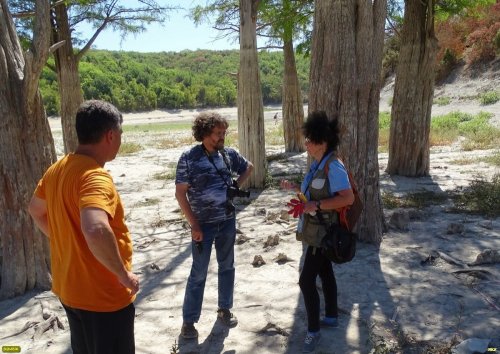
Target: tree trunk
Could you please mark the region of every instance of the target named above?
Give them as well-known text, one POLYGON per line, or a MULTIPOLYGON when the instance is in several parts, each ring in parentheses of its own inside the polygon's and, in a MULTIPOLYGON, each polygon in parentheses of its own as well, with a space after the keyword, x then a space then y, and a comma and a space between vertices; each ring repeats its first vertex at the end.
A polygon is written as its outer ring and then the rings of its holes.
POLYGON ((78 71, 79 59, 74 52, 71 40, 71 32, 68 18, 66 5, 62 4, 54 8, 54 16, 52 20, 53 33, 53 44, 64 40, 64 44, 54 52, 61 106, 61 120, 65 152, 74 152, 78 144, 75 126, 76 118, 76 113, 80 105, 83 101, 83 95, 78 71))
POLYGON ((292 39, 284 41, 284 65, 285 63, 283 82, 283 99, 282 108, 283 124, 285 147, 286 152, 304 152, 304 141, 301 129, 304 118, 304 113, 302 97, 297 72, 293 44, 292 39))
POLYGON ((38 89, 38 82, 43 66, 48 58, 50 39, 49 2, 42 0, 36 0, 36 15, 34 23, 33 43, 29 51, 23 55, 12 18, 8 10, 6 0, 0 0, 0 82, 5 83, 0 86, 0 153, 0 218, 1 266, 0 299, 19 295, 35 287, 43 289, 50 289, 49 258, 49 249, 47 240, 33 223, 26 209, 35 186, 45 170, 55 159, 55 152, 53 140, 38 89))
POLYGON ((386 170, 388 174, 416 177, 429 175, 430 163, 430 146, 429 141, 432 103, 433 97, 435 73, 435 60, 438 47, 434 32, 434 0, 406 0, 400 53, 397 67, 393 102, 392 106, 388 165, 386 170))
POLYGON ((330 118, 338 116, 341 133, 339 152, 348 168, 353 174, 358 184, 360 195, 365 207, 357 227, 358 234, 362 240, 377 244, 381 242, 384 225, 379 188, 378 141, 378 122, 379 100, 381 82, 380 77, 382 57, 386 1, 316 0, 311 53, 310 88, 309 111, 324 110, 330 118))
POLYGON ((259 74, 258 59, 256 41, 256 25, 257 9, 259 0, 240 0, 240 60, 238 80, 238 135, 239 149, 242 154, 254 164, 255 168, 254 172, 248 180, 248 186, 255 188, 263 188, 265 180, 267 165, 265 153, 264 118, 261 86, 259 74))

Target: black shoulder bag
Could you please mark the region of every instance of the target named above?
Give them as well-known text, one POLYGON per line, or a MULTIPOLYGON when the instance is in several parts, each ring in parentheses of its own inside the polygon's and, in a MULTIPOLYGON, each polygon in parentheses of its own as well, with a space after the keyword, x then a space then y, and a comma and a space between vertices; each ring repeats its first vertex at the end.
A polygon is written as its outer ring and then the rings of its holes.
POLYGON ((341 225, 337 223, 333 223, 328 226, 325 221, 321 213, 322 212, 317 212, 317 216, 320 223, 325 227, 326 233, 321 242, 320 248, 323 254, 331 261, 338 264, 345 263, 350 261, 355 257, 357 235, 341 225))

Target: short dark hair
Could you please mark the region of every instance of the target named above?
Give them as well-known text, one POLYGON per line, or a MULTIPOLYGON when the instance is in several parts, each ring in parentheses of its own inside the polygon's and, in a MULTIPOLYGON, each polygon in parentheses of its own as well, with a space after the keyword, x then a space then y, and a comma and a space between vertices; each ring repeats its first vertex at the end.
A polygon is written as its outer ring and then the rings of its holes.
POLYGON ((198 115, 195 119, 192 128, 193 137, 200 143, 206 136, 210 135, 215 127, 224 127, 225 130, 229 125, 226 119, 219 114, 215 112, 203 112, 198 115))
POLYGON ((99 100, 90 100, 82 102, 78 110, 76 116, 76 130, 79 144, 94 144, 98 143, 107 131, 114 129, 119 129, 123 121, 122 115, 116 107, 110 103, 99 100))
POLYGON ((303 125, 302 130, 304 137, 314 143, 319 144, 326 142, 328 150, 336 150, 339 144, 339 135, 338 120, 336 116, 329 119, 324 111, 314 111, 309 113, 307 118, 303 125))

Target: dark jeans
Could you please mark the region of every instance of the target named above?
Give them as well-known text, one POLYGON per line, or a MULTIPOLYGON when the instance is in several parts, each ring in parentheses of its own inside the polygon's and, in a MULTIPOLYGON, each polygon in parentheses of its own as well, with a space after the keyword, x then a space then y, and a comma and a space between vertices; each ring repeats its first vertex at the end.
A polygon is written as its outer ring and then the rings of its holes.
POLYGON ((318 274, 321 279, 325 304, 325 315, 328 317, 338 317, 337 296, 337 288, 336 281, 332 267, 331 261, 326 258, 317 247, 314 253, 314 247, 308 246, 306 253, 302 271, 300 275, 299 283, 304 299, 308 320, 308 330, 311 332, 316 332, 320 330, 320 299, 316 285, 316 281, 318 274))
POLYGON ((69 321, 71 336, 71 346, 74 354, 135 354, 134 326, 135 308, 133 303, 132 303, 125 308, 112 312, 95 312, 72 308, 63 304, 69 321))

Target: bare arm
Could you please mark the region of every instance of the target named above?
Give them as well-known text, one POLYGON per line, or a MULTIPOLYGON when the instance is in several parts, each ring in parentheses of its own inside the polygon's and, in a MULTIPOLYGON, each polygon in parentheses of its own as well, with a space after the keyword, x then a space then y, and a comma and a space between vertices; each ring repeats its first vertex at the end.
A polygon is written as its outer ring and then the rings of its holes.
POLYGON ((241 187, 250 176, 254 169, 254 167, 252 163, 248 161, 248 165, 246 170, 239 176, 237 180, 237 185, 241 187))
POLYGON ((192 237, 194 241, 202 241, 203 235, 200 227, 197 220, 192 211, 191 207, 187 198, 187 192, 190 186, 186 183, 180 183, 176 185, 175 196, 177 200, 182 211, 186 217, 191 227, 192 237))
POLYGON ((45 200, 35 196, 33 196, 28 206, 28 211, 38 228, 49 238, 50 238, 49 228, 48 224, 47 207, 45 200))
POLYGON ((115 236, 109 222, 107 213, 101 208, 83 208, 80 213, 81 221, 81 228, 88 246, 90 250, 97 260, 107 268, 111 272, 116 275, 122 285, 131 290, 131 294, 135 294, 139 289, 139 281, 137 276, 126 269, 121 258, 115 236))

